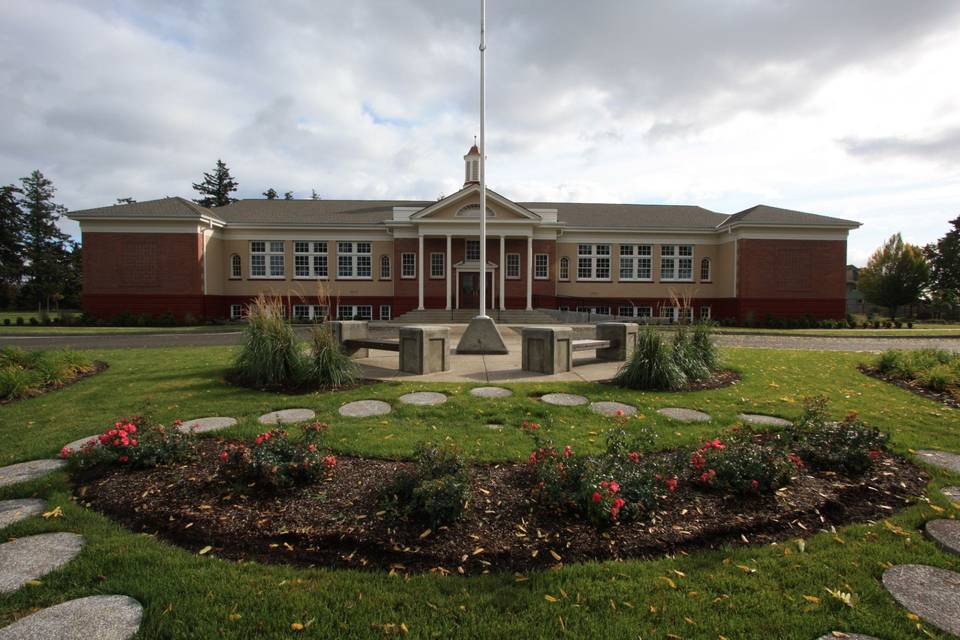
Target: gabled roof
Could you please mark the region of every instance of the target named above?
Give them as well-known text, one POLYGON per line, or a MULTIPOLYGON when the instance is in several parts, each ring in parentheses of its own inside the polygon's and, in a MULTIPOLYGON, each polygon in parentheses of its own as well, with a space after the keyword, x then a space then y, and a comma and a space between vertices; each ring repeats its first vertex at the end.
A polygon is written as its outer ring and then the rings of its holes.
MULTIPOLYGON (((455 193, 430 204, 410 217, 411 220, 421 220, 427 218, 435 212, 456 202, 467 199, 475 194, 479 197, 481 187, 476 183, 470 183, 455 193)), ((521 217, 536 221, 541 220, 541 216, 531 211, 523 205, 515 202, 488 188, 486 188, 487 197, 504 208, 515 213, 521 217)))
POLYGON ((658 205, 546 202, 527 202, 521 204, 527 208, 548 209, 556 209, 558 213, 558 221, 564 223, 569 227, 579 227, 637 229, 659 228, 668 229, 684 228, 697 229, 714 229, 729 217, 697 206, 685 205, 658 205))
POLYGON ((272 225, 278 224, 373 224, 392 219, 393 207, 426 207, 435 203, 430 201, 379 200, 285 200, 245 199, 216 210, 217 214, 227 223, 272 225))
POLYGON ((220 219, 218 214, 193 202, 180 197, 166 197, 160 199, 124 204, 119 204, 91 209, 69 212, 67 217, 80 219, 87 218, 129 218, 133 217, 179 219, 200 219, 204 217, 220 219))
POLYGON ((827 226, 851 229, 859 227, 861 223, 849 220, 769 206, 760 204, 729 216, 719 227, 730 227, 738 225, 777 225, 827 226))

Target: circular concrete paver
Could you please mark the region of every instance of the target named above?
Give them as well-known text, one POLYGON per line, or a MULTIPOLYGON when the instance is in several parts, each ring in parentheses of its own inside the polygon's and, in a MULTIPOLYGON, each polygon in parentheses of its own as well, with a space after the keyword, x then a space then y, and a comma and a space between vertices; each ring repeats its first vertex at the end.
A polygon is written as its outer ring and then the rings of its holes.
POLYGON ((504 429, 502 424, 489 423, 491 424, 486 424, 485 427, 492 430, 500 430, 504 429))
MULTIPOLYGON (((746 424, 769 426, 788 427, 792 425, 791 421, 782 418, 760 414, 738 414, 737 418, 746 424)), ((847 636, 851 637, 855 636, 847 636)))
POLYGON ((99 434, 97 434, 75 440, 65 445, 62 449, 64 449, 71 453, 78 452, 88 443, 92 442, 95 447, 99 445, 99 434))
POLYGON ((208 417, 193 419, 182 423, 177 429, 183 433, 201 433, 217 431, 228 428, 237 424, 237 420, 230 417, 216 417, 208 417))
POLYGON ((400 402, 406 404, 424 406, 432 406, 442 404, 448 400, 446 394, 435 392, 412 392, 399 397, 400 402))
POLYGON ((39 611, 23 618, 0 630, 0 640, 33 640, 39 638, 46 640, 127 640, 137 634, 143 615, 143 609, 139 602, 127 596, 111 595, 107 596, 91 596, 68 601, 39 611))
POLYGON ((587 404, 588 400, 587 398, 579 395, 564 393, 552 393, 544 395, 540 398, 542 402, 558 406, 577 406, 587 404))
POLYGON ((945 549, 956 554, 960 554, 960 521, 945 519, 938 519, 927 522, 925 527, 927 534, 945 549))
POLYGON ((707 422, 712 419, 708 414, 695 410, 683 408, 661 408, 656 413, 672 419, 685 422, 707 422))
POLYGON ((308 409, 286 409, 268 413, 263 415, 258 418, 258 423, 266 425, 291 424, 309 421, 315 418, 315 412, 308 409))
POLYGON ((609 416, 614 416, 618 415, 631 416, 637 413, 636 407, 626 404, 614 401, 600 401, 590 403, 590 408, 593 412, 609 416))
POLYGON ((878 638, 866 635, 840 632, 834 632, 821 636, 816 640, 836 640, 840 639, 849 640, 879 640, 878 638), (842 635, 834 635, 837 633, 842 633, 842 635))
POLYGON ((500 398, 509 397, 513 395, 512 391, 508 389, 500 387, 491 387, 479 387, 469 390, 472 396, 484 398, 500 398))
POLYGON ((960 455, 943 451, 925 450, 918 450, 917 454, 920 460, 927 463, 955 473, 960 473, 960 455))
POLYGON ((953 486, 949 487, 943 487, 941 490, 945 496, 952 501, 956 502, 960 502, 960 486, 953 486))
POLYGON ((36 535, 22 538, 0 545, 0 594, 14 592, 28 582, 42 577, 73 559, 80 551, 84 543, 83 538, 77 534, 62 532, 36 535))
POLYGON ((17 499, 13 500, 0 501, 0 530, 12 524, 36 515, 42 514, 46 505, 45 501, 38 499, 17 499))
POLYGON ((392 408, 388 403, 377 400, 361 400, 348 403, 340 407, 339 414, 345 417, 369 417, 389 414, 392 408))
POLYGON ((943 631, 960 636, 960 574, 939 568, 916 564, 896 566, 884 572, 882 580, 885 587, 899 604, 919 616, 925 621, 943 631))
POLYGON ((63 460, 46 459, 20 463, 0 468, 0 487, 3 487, 36 479, 61 468, 66 464, 63 460))

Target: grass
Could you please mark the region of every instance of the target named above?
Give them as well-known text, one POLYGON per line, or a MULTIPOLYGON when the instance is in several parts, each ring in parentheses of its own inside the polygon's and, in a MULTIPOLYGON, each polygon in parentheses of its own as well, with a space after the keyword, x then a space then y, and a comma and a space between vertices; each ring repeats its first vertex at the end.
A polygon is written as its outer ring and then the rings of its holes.
MULTIPOLYGON (((36 482, 0 490, 0 498, 42 496, 63 509, 63 519, 30 519, 2 531, 2 539, 48 531, 76 531, 88 540, 82 555, 59 571, 0 600, 0 625, 42 606, 97 593, 121 593, 137 598, 146 608, 141 638, 378 638, 408 629, 411 638, 588 637, 619 638, 776 638, 809 640, 832 630, 864 633, 893 640, 924 637, 878 581, 885 567, 900 563, 923 563, 960 571, 960 558, 942 552, 919 531, 924 521, 942 515, 923 503, 892 516, 893 531, 881 524, 853 526, 811 537, 802 552, 795 541, 769 546, 743 546, 644 561, 588 563, 518 578, 508 574, 464 578, 427 575, 403 577, 349 570, 305 569, 223 561, 209 555, 201 557, 122 527, 72 502, 63 473, 36 482), (826 588, 856 593, 858 603, 852 609, 829 597, 826 588), (291 623, 310 624, 300 633, 291 632, 291 623)), ((228 387, 220 381, 234 354, 231 347, 90 351, 112 365, 106 372, 54 393, 0 407, 0 464, 54 455, 65 442, 94 433, 114 417, 147 409, 160 420, 228 414, 242 420, 225 435, 235 437, 257 434, 256 416, 268 410, 308 406, 333 425, 329 440, 337 452, 408 458, 418 440, 453 441, 471 458, 489 461, 520 460, 529 452, 530 442, 510 427, 525 418, 539 420, 545 434, 584 451, 601 449, 601 431, 611 423, 581 407, 559 408, 537 402, 528 396, 549 391, 580 393, 594 400, 616 399, 639 406, 642 421, 654 425, 664 446, 696 443, 746 411, 799 417, 802 397, 822 393, 831 398, 830 412, 838 417, 856 409, 865 421, 890 433, 895 451, 924 447, 960 451, 960 413, 858 373, 855 366, 871 357, 864 354, 735 349, 722 351, 722 365, 741 371, 743 383, 726 389, 678 394, 632 391, 588 383, 516 384, 513 398, 481 402, 467 395, 468 384, 383 383, 334 394, 286 395, 228 387), (380 418, 345 420, 335 410, 345 401, 375 397, 393 402, 396 411, 380 418), (660 418, 654 410, 667 405, 703 409, 716 417, 712 425, 685 425, 660 418), (397 405, 395 398, 417 388, 445 391, 452 397, 445 405, 426 408, 397 405), (492 421, 509 425, 501 432, 484 429, 492 421)), ((934 470, 930 499, 949 516, 958 512, 934 489, 960 480, 934 470)))
POLYGON ((919 323, 914 325, 913 329, 904 328, 898 329, 893 328, 889 329, 779 329, 760 327, 716 327, 715 332, 723 334, 747 334, 799 336, 836 337, 895 337, 914 336, 927 338, 940 337, 960 337, 960 325, 954 324, 927 324, 919 323))
POLYGON ((13 325, 8 326, 0 324, 0 337, 7 336, 49 335, 54 336, 64 335, 111 334, 162 334, 185 333, 210 333, 241 332, 244 326, 235 324, 182 326, 164 327, 149 327, 89 326, 25 325, 21 326, 13 325))

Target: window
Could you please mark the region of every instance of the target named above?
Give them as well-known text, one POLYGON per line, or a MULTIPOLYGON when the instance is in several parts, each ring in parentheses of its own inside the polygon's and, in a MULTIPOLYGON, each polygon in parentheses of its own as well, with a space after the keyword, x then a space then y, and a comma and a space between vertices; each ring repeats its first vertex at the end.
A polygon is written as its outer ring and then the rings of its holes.
POLYGON ((520 254, 514 253, 506 255, 506 270, 505 277, 508 279, 520 279, 520 254))
POLYGON ((593 245, 589 244, 579 244, 578 249, 577 280, 596 280, 605 281, 610 280, 611 269, 610 264, 610 244, 593 245))
POLYGON ((445 253, 431 253, 430 266, 430 277, 436 279, 445 277, 445 253))
MULTIPOLYGON (((457 211, 456 216, 458 217, 475 218, 479 218, 480 206, 479 204, 468 204, 457 211)), ((495 217, 495 212, 488 205, 487 210, 487 218, 495 217)), ((479 181, 478 177, 473 181, 479 181)))
POLYGON ((359 320, 372 320, 372 305, 338 305, 337 312, 338 319, 343 320, 350 320, 354 319, 359 320))
POLYGON ((231 279, 238 279, 242 278, 241 261, 241 257, 237 254, 233 254, 230 259, 231 261, 231 279))
POLYGON ((548 279, 549 275, 548 258, 548 254, 535 254, 534 273, 534 278, 540 280, 548 279))
POLYGON ((380 305, 379 310, 379 316, 380 320, 392 320, 392 312, 391 305, 380 305))
POLYGON ((285 271, 284 241, 250 241, 250 248, 251 255, 250 264, 250 278, 283 278, 285 271))
POLYGON ((652 281, 652 245, 620 245, 620 274, 619 279, 622 281, 652 281))
POLYGON ((234 320, 238 320, 242 318, 242 304, 230 304, 230 318, 234 320))
POLYGON ((703 320, 709 320, 711 317, 711 307, 708 305, 700 305, 700 318, 703 320))
POLYGON ((660 280, 691 281, 693 280, 692 270, 693 266, 693 245, 661 245, 661 267, 660 280))
POLYGON ((328 270, 327 241, 294 241, 294 278, 328 278, 328 270))
POLYGON ((652 317, 652 307, 648 306, 624 306, 619 307, 619 315, 625 317, 646 318, 648 319, 652 317))
POLYGON ((682 309, 679 315, 688 323, 692 323, 693 319, 693 306, 689 307, 686 307, 682 309))
POLYGON ((567 312, 569 311, 569 307, 567 306, 561 306, 557 309, 562 312, 567 312))
POLYGON ((566 257, 561 257, 559 265, 559 279, 562 281, 569 281, 569 259, 566 257))
POLYGON ((371 242, 339 241, 337 245, 338 270, 337 275, 338 279, 372 279, 372 269, 371 242))
POLYGON ((416 278, 416 253, 401 253, 401 277, 405 279, 411 279, 416 278))
MULTIPOLYGON (((711 281, 711 262, 709 258, 702 258, 700 265, 700 280, 703 282, 707 282, 711 281)), ((705 307, 708 309, 710 307, 705 307)))
POLYGON ((610 306, 601 306, 591 307, 581 306, 577 308, 577 312, 584 313, 590 313, 594 315, 610 315, 610 306))
POLYGON ((382 255, 380 259, 380 280, 390 280, 392 276, 391 273, 391 263, 389 255, 382 255))
POLYGON ((326 317, 328 313, 328 307, 325 305, 318 305, 296 304, 293 307, 293 315, 294 319, 303 320, 320 320, 326 317))
POLYGON ((676 319, 676 308, 672 306, 663 306, 660 310, 660 317, 673 323, 676 319))
POLYGON ((480 261, 480 240, 466 240, 465 257, 465 261, 480 261))

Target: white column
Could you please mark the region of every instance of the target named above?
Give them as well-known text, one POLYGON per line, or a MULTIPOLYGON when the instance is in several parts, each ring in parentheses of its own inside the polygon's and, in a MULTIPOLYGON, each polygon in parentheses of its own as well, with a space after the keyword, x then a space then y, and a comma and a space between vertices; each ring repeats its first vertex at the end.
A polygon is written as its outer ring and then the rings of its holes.
POLYGON ((446 275, 446 310, 451 310, 451 289, 452 267, 451 248, 452 250, 452 238, 450 234, 446 235, 446 263, 445 267, 446 275))
POLYGON ((418 235, 418 247, 417 262, 418 270, 417 274, 418 286, 418 310, 424 310, 424 261, 423 257, 424 249, 424 235, 418 235))
POLYGON ((533 310, 532 303, 533 269, 534 271, 533 258, 533 239, 532 234, 527 238, 527 297, 526 310, 533 310))
POLYGON ((506 267, 505 246, 505 236, 501 233, 500 238, 499 277, 500 295, 500 311, 505 310, 505 271, 506 267))

